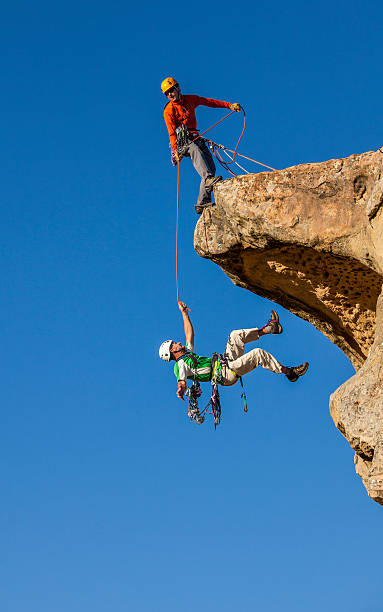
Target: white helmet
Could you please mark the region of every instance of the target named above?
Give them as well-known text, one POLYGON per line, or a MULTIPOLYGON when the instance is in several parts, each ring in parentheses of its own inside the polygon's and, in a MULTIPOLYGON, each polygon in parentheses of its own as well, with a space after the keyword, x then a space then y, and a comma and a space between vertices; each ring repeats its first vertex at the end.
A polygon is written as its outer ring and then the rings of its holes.
POLYGON ((170 360, 170 347, 173 341, 174 340, 167 340, 163 342, 162 343, 159 349, 159 357, 165 361, 169 362, 170 360))

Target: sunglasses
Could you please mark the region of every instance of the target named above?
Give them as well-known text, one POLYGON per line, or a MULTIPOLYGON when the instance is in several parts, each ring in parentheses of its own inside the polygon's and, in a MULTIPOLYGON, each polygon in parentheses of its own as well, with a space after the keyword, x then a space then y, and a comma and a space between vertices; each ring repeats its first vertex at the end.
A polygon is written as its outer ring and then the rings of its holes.
POLYGON ((173 87, 166 91, 166 96, 167 96, 175 92, 176 90, 176 86, 173 86, 173 87))

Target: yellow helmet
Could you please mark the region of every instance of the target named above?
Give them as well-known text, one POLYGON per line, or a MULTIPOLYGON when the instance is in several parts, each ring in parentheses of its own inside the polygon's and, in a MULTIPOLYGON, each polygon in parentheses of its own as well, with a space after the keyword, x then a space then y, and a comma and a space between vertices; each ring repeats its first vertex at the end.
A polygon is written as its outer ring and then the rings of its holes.
POLYGON ((161 88, 162 92, 166 95, 166 92, 170 89, 176 85, 178 85, 178 82, 172 77, 167 77, 167 78, 163 80, 161 84, 161 88))

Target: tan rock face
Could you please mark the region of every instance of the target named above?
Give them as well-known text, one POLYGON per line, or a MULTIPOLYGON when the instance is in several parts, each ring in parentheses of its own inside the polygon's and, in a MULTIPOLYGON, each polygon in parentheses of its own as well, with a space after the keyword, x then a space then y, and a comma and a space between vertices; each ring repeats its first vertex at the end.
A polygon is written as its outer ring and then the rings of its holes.
POLYGON ((356 451, 356 467, 372 497, 383 504, 383 372, 379 365, 382 361, 383 339, 383 312, 377 329, 377 304, 383 280, 383 152, 379 150, 339 160, 332 160, 317 164, 305 164, 283 170, 233 178, 218 184, 215 190, 216 206, 205 211, 196 226, 195 247, 199 254, 216 262, 236 284, 275 301, 313 324, 342 349, 359 371, 331 396, 331 413, 336 424, 356 451))

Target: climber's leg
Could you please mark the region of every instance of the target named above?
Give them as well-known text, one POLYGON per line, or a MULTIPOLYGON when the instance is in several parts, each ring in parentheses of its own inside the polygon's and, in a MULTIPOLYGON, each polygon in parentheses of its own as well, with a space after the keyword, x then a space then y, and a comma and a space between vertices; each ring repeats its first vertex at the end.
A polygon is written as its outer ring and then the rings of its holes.
POLYGON ((243 355, 244 354, 245 344, 258 340, 262 335, 271 334, 280 334, 283 330, 279 320, 278 314, 272 309, 268 323, 261 328, 257 328, 234 330, 230 333, 227 345, 226 346, 225 353, 229 360, 234 360, 243 355))
POLYGON ((297 381, 299 377, 303 376, 307 371, 309 365, 307 361, 302 364, 297 366, 290 367, 282 366, 282 371, 286 376, 290 382, 295 382, 297 381))
POLYGON ((228 359, 228 367, 232 370, 239 376, 241 376, 250 372, 260 365, 262 367, 276 373, 285 375, 290 382, 296 382, 298 378, 306 374, 309 365, 306 361, 300 365, 290 367, 284 366, 270 353, 262 349, 256 348, 232 361, 228 359))
POLYGON ((250 372, 259 366, 279 374, 284 373, 282 369, 285 369, 273 355, 263 349, 256 348, 240 356, 233 361, 229 359, 229 366, 239 377, 250 372))
POLYGON ((283 329, 279 321, 279 317, 276 311, 271 309, 270 318, 267 324, 262 327, 260 331, 260 335, 271 334, 279 334, 283 332, 283 329))
POLYGON ((201 177, 201 181, 197 205, 205 204, 211 202, 211 189, 206 188, 205 182, 206 178, 215 175, 216 168, 210 152, 206 146, 201 146, 194 142, 189 145, 188 151, 195 169, 201 177))
POLYGON ((244 354, 245 345, 246 343, 258 340, 260 336, 260 330, 257 328, 250 329, 244 329, 234 330, 230 333, 228 341, 226 346, 225 353, 229 361, 233 361, 244 354))

